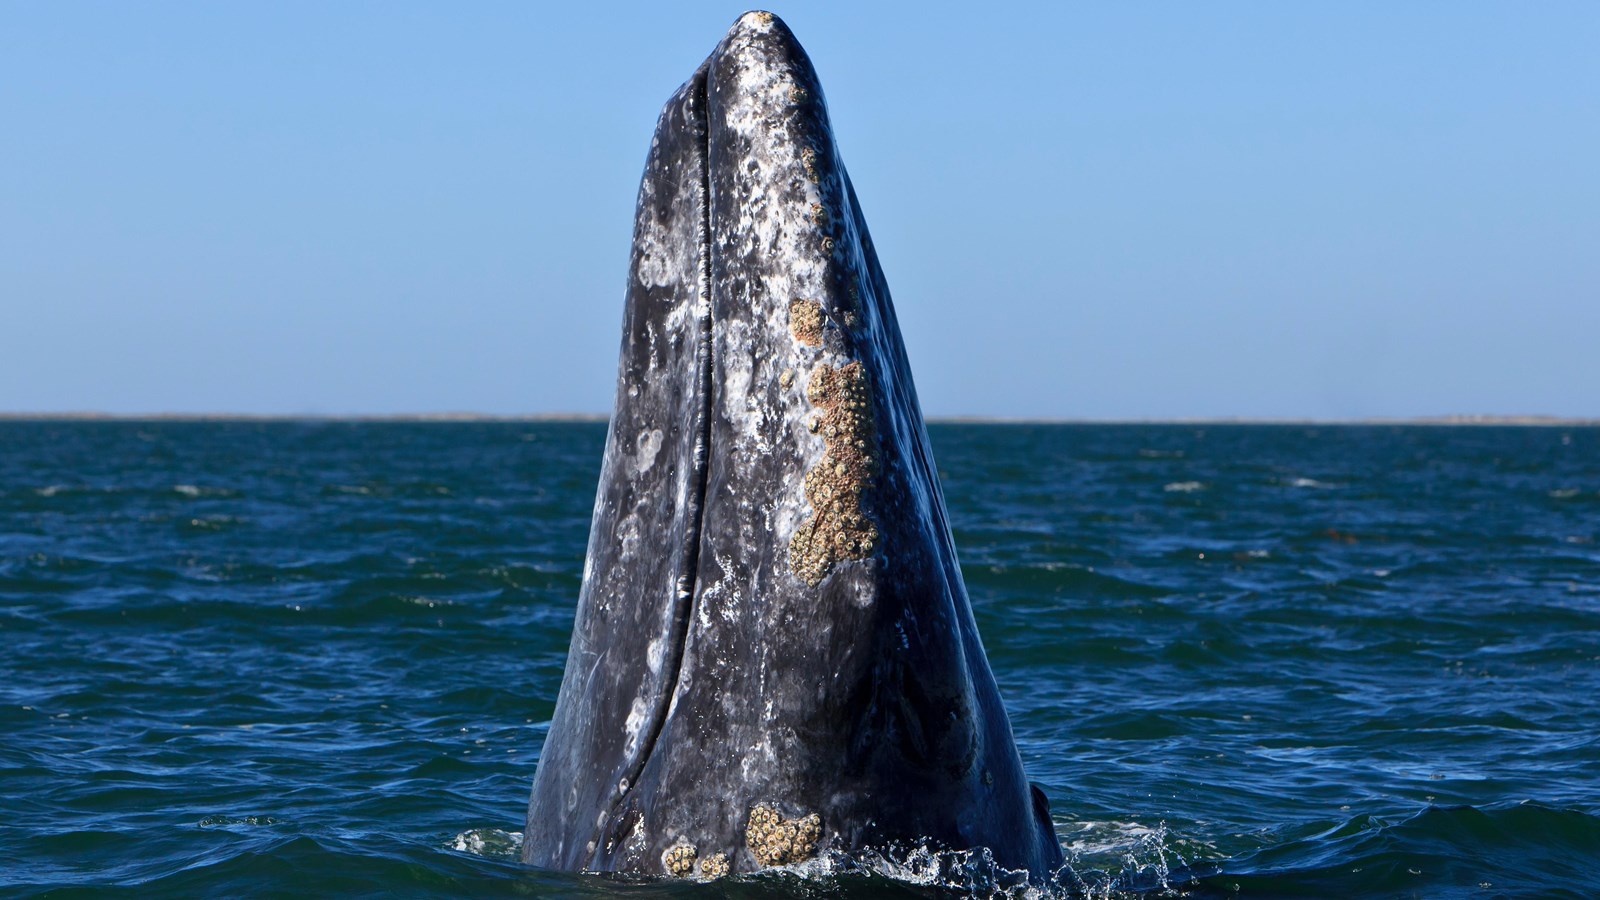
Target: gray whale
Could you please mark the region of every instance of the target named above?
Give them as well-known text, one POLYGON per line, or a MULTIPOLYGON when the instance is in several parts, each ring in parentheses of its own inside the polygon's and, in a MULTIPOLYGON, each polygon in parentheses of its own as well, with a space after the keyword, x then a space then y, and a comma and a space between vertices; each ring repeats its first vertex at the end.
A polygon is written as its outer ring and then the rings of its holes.
POLYGON ((568 661, 529 803, 522 858, 546 868, 712 877, 798 863, 822 855, 900 848, 988 849, 998 865, 1044 878, 1063 863, 1044 797, 1028 784, 964 589, 930 448, 888 289, 830 129, 818 77, 788 28, 769 12, 746 13, 660 114, 639 192, 617 388, 568 661))

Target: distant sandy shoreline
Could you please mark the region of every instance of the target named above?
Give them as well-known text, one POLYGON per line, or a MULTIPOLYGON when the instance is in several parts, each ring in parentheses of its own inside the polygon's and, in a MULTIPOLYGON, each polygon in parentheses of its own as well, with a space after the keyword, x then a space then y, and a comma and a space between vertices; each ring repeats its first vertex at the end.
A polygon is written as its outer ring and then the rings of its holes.
POLYGON ((244 413, 192 413, 0 412, 0 421, 111 422, 361 422, 381 423, 430 422, 607 422, 610 414, 588 413, 563 413, 500 415, 464 412, 381 414, 333 414, 311 413, 262 414, 244 413))
MULTIPOLYGON (((429 423, 558 423, 605 423, 609 414, 585 413, 557 413, 500 415, 462 412, 386 414, 377 415, 353 414, 144 413, 134 414, 92 412, 0 412, 0 422, 226 422, 429 423)), ((1305 426, 1479 426, 1600 427, 1600 419, 1535 415, 1448 415, 1444 416, 1340 419, 1225 417, 1208 418, 1116 419, 959 416, 930 416, 927 421, 932 424, 1061 425, 1166 425, 1191 426, 1264 425, 1305 426)))

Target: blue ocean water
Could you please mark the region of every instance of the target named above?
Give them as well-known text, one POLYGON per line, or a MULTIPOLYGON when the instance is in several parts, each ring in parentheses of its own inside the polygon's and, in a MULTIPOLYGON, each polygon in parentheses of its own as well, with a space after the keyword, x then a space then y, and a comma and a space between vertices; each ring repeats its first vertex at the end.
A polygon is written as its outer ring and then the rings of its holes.
MULTIPOLYGON (((969 591, 1030 775, 1047 789, 1070 862, 1062 893, 1090 896, 1311 897, 1600 897, 1600 429, 1555 427, 1047 426, 935 425, 931 430, 969 591)), ((929 870, 839 876, 772 874, 699 886, 528 871, 514 861, 524 803, 561 676, 605 426, 567 423, 0 422, 0 896, 938 896, 929 870)))

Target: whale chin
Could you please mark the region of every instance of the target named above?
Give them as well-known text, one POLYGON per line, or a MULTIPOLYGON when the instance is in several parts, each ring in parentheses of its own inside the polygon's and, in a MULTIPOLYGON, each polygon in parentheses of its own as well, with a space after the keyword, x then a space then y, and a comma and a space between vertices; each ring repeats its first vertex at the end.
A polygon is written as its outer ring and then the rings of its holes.
POLYGON ((547 868, 709 877, 899 847, 986 848, 1001 867, 1045 875, 1063 862, 1044 798, 1027 782, 962 583, 935 468, 890 296, 828 122, 822 91, 809 60, 786 26, 770 13, 746 13, 666 105, 656 128, 639 192, 616 395, 567 665, 528 807, 523 859, 547 868))

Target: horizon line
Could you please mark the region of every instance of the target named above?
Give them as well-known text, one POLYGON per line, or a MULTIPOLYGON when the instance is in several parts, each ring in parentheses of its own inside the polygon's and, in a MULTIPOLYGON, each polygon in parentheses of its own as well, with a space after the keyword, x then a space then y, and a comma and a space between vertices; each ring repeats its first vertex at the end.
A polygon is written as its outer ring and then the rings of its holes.
MULTIPOLYGON (((1242 425, 1351 426, 1374 425, 1586 427, 1600 426, 1600 418, 1546 415, 1452 414, 1424 416, 1385 416, 1336 418, 1253 416, 1141 417, 1103 417, 997 416, 957 415, 925 416, 928 424, 1059 425, 1242 425)), ((115 413, 96 411, 62 411, 54 412, 0 412, 0 422, 225 422, 482 423, 601 423, 610 421, 610 413, 572 412, 501 414, 471 412, 353 413, 290 413, 182 412, 115 413)))

